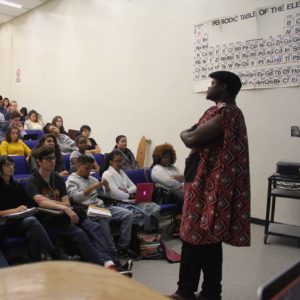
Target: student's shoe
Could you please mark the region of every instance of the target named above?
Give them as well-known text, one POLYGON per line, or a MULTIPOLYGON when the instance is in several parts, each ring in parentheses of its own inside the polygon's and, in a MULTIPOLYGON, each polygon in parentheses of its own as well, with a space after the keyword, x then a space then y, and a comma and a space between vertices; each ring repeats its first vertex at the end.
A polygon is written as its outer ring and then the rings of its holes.
POLYGON ((128 249, 118 249, 118 251, 117 252, 119 257, 124 258, 129 258, 127 257, 134 259, 138 259, 138 257, 137 252, 136 254, 133 250, 126 248, 128 249))
POLYGON ((52 260, 65 260, 78 261, 80 260, 80 256, 76 255, 70 256, 63 253, 58 249, 53 249, 55 250, 49 251, 50 257, 51 255, 52 260))
POLYGON ((112 270, 110 271, 116 272, 123 275, 128 277, 131 278, 132 276, 132 272, 126 269, 121 268, 123 267, 117 268, 117 266, 113 264, 110 265, 106 267, 104 267, 108 270, 112 270))

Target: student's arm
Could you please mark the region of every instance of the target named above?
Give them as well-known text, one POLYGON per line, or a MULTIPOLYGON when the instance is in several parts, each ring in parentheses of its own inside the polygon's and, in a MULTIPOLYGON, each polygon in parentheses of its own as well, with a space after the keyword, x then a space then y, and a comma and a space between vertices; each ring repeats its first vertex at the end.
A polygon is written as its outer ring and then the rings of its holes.
POLYGON ((8 154, 8 145, 7 140, 6 142, 5 140, 1 142, 0 149, 0 155, 3 156, 7 156, 8 154))
POLYGON ((127 184, 127 190, 129 193, 130 194, 135 194, 136 192, 136 188, 137 190, 136 186, 125 173, 126 172, 124 172, 127 184))
POLYGON ((85 189, 84 190, 80 189, 80 188, 77 182, 71 178, 70 180, 70 177, 67 181, 66 185, 67 187, 67 191, 70 197, 74 202, 78 203, 82 203, 89 200, 90 198, 90 194, 95 190, 97 190, 102 187, 102 183, 97 180, 89 186, 85 189))
POLYGON ((33 195, 33 200, 37 203, 39 207, 43 208, 56 210, 58 211, 62 211, 69 216, 71 224, 76 224, 79 222, 79 218, 77 214, 68 206, 64 205, 63 202, 60 204, 57 203, 57 201, 54 201, 42 195, 35 195, 34 197, 33 195))
POLYGON ((129 199, 130 195, 129 193, 124 191, 120 190, 116 182, 113 177, 109 174, 105 174, 105 171, 102 176, 102 180, 107 180, 107 181, 109 184, 110 191, 109 192, 105 191, 105 194, 107 194, 113 198, 115 198, 121 200, 129 199))
POLYGON ((31 150, 23 141, 22 143, 24 151, 24 154, 27 158, 31 152, 31 150))
POLYGON ((158 166, 154 166, 151 174, 152 180, 157 183, 159 183, 166 187, 170 189, 176 189, 181 187, 181 183, 177 180, 172 178, 164 169, 162 166, 160 166, 156 165, 158 166))
POLYGON ((15 213, 21 212, 27 210, 27 207, 25 205, 21 205, 17 207, 16 208, 4 210, 0 211, 0 216, 2 217, 15 213))
POLYGON ((195 129, 191 131, 190 129, 181 132, 180 136, 183 142, 186 146, 186 147, 191 148, 203 145, 210 141, 222 136, 223 135, 222 118, 220 114, 218 114, 212 118, 205 123, 201 125, 200 125, 195 129))

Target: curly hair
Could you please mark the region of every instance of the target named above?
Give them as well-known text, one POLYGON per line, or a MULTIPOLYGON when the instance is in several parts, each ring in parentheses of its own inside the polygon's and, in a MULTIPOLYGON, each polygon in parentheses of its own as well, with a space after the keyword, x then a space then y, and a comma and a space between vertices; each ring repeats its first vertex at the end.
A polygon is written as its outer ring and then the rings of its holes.
POLYGON ((165 143, 166 144, 157 145, 154 149, 152 156, 153 160, 152 167, 156 165, 161 163, 161 161, 162 157, 166 154, 170 154, 171 158, 171 165, 173 165, 176 161, 177 157, 176 156, 176 152, 174 148, 171 144, 165 143))

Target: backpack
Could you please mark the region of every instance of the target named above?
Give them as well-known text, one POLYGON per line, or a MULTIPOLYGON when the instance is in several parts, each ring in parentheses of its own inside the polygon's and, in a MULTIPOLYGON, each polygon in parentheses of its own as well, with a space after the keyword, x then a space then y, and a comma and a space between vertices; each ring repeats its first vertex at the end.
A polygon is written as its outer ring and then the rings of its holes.
POLYGON ((161 259, 165 257, 164 252, 164 250, 161 245, 161 235, 157 233, 145 233, 141 232, 137 234, 137 237, 139 245, 140 258, 143 259, 161 259))

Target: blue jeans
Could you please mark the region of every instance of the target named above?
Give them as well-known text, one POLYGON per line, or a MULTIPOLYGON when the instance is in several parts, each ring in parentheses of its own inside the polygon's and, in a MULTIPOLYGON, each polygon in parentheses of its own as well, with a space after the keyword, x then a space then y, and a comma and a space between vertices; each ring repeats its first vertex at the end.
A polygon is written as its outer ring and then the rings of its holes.
POLYGON ((131 234, 133 219, 133 213, 127 209, 117 206, 110 206, 109 209, 112 215, 112 216, 111 220, 116 221, 121 223, 120 230, 120 238, 119 238, 117 247, 120 249, 126 249, 129 245, 131 238, 131 234))
POLYGON ((34 216, 30 216, 23 219, 15 220, 10 220, 4 225, 0 227, 0 235, 9 236, 25 236, 28 241, 28 250, 29 256, 32 261, 41 261, 41 251, 42 249, 50 252, 54 250, 55 248, 43 226, 41 224, 34 216))
MULTIPOLYGON (((113 259, 104 252, 101 251, 100 244, 99 240, 95 241, 96 240, 91 241, 93 236, 95 239, 96 234, 95 230, 96 226, 88 222, 83 221, 83 228, 73 224, 68 224, 64 225, 60 224, 58 225, 43 223, 50 237, 54 239, 58 238, 62 238, 75 244, 75 248, 76 247, 82 260, 88 262, 102 265, 105 261, 113 259)), ((99 237, 101 233, 99 230, 99 237)))

